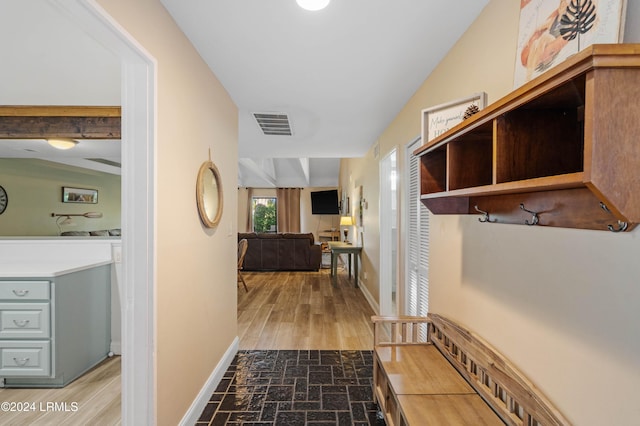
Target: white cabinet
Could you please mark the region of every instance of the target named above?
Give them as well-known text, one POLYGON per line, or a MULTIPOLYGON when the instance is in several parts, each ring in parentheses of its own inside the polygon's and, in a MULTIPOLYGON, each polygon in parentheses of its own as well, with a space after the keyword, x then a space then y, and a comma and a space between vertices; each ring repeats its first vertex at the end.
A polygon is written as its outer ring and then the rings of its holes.
POLYGON ((63 387, 107 357, 110 344, 110 265, 102 265, 50 277, 46 279, 11 277, 0 278, 0 377, 8 387, 63 387))

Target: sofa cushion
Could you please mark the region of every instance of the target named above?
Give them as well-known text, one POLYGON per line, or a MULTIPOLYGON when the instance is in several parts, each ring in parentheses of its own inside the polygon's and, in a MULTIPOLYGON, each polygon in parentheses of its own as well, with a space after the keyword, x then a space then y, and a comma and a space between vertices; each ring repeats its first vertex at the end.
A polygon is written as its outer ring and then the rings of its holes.
POLYGON ((250 232, 252 233, 238 233, 238 241, 242 240, 243 239, 253 239, 258 238, 256 233, 254 232, 250 232))
POLYGON ((65 231, 61 233, 61 236, 90 236, 89 232, 87 231, 65 231))
POLYGON ((257 236, 257 238, 262 239, 278 239, 282 238, 282 234, 274 233, 258 233, 257 236))
POLYGON ((308 239, 311 245, 315 244, 314 243, 314 237, 313 233, 284 233, 282 238, 289 239, 308 239))

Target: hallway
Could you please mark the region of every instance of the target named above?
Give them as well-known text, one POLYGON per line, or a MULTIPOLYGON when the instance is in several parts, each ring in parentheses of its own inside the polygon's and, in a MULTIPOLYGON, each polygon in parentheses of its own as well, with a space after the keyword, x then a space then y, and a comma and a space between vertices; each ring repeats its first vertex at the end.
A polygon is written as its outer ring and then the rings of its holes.
POLYGON ((315 272, 277 272, 243 273, 249 289, 246 293, 241 285, 238 289, 238 317, 239 351, 202 413, 196 425, 252 425, 291 426, 300 425, 381 426, 385 425, 372 398, 373 355, 371 350, 373 338, 370 317, 374 313, 359 289, 354 288, 345 271, 339 271, 337 285, 333 286, 328 269, 315 272))
POLYGON ((240 340, 239 349, 314 349, 337 350, 371 350, 373 339, 372 328, 370 318, 374 313, 361 291, 353 286, 353 282, 349 280, 345 271, 338 271, 337 286, 332 284, 329 270, 323 269, 317 272, 247 272, 243 273, 250 292, 245 292, 241 285, 238 289, 238 333, 240 340))

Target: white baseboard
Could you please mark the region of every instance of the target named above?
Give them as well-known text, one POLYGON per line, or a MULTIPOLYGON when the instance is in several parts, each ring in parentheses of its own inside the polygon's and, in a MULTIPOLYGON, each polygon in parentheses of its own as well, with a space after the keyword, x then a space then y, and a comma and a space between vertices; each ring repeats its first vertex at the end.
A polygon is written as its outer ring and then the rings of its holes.
POLYGON ((119 341, 111 341, 110 347, 110 351, 115 355, 122 355, 121 344, 121 342, 119 341))
POLYGON ((223 356, 213 371, 203 387, 179 424, 181 425, 190 426, 195 424, 199 418, 212 395, 234 358, 238 350, 239 342, 239 338, 236 337, 223 356))
POLYGON ((376 315, 379 315, 380 309, 379 305, 372 296, 370 292, 368 290, 365 285, 360 285, 359 287, 365 298, 366 299, 376 315))

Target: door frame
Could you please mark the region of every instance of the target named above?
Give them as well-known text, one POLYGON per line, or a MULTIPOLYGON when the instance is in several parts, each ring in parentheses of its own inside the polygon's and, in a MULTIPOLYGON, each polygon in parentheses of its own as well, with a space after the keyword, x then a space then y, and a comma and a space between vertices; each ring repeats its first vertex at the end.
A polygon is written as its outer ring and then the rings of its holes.
POLYGON ((68 17, 88 34, 121 59, 122 157, 122 281, 121 285, 122 331, 122 425, 140 425, 155 424, 155 389, 156 347, 154 314, 156 277, 156 253, 155 244, 156 224, 155 163, 156 123, 157 61, 94 0, 47 0, 55 7, 68 17))
MULTIPOLYGON (((394 148, 381 159, 379 163, 380 189, 379 222, 380 244, 380 269, 379 292, 379 307, 381 315, 393 315, 397 314, 398 307, 399 279, 398 268, 396 268, 395 277, 393 277, 392 261, 398 263, 399 256, 398 247, 398 235, 396 235, 396 256, 394 260, 391 256, 392 252, 391 248, 393 243, 391 234, 392 222, 391 210, 386 208, 388 205, 386 196, 390 194, 391 188, 388 173, 391 169, 390 159, 393 154, 396 158, 396 164, 395 169, 397 178, 398 160, 397 148, 394 148), (392 279, 395 279, 396 285, 396 312, 391 311, 393 305, 391 300, 392 288, 392 279), (385 163, 389 159, 389 166, 385 163), (384 192, 389 190, 389 194, 384 192)), ((399 196, 398 186, 396 183, 396 212, 399 208, 398 202, 399 196)), ((395 225, 397 231, 399 228, 398 219, 399 215, 396 213, 396 221, 395 225)))

